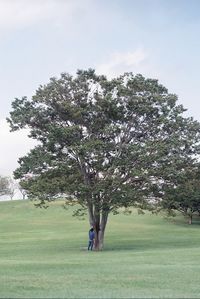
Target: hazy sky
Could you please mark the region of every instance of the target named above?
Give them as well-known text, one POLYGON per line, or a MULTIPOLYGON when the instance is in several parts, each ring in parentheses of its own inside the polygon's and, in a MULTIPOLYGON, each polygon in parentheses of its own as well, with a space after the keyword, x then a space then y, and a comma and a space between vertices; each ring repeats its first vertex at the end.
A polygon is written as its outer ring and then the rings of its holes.
POLYGON ((97 72, 114 76, 129 70, 135 73, 141 73, 147 77, 156 78, 172 92, 179 96, 179 100, 188 110, 187 114, 200 121, 199 104, 200 34, 200 0, 194 0, 46 0, 0 0, 0 119, 0 174, 9 175, 17 166, 17 159, 27 153, 30 148, 34 146, 34 141, 27 138, 27 131, 10 133, 5 118, 9 116, 13 99, 25 95, 31 97, 40 84, 47 83, 50 77, 57 76, 62 72, 75 73, 77 69, 96 68, 97 72))

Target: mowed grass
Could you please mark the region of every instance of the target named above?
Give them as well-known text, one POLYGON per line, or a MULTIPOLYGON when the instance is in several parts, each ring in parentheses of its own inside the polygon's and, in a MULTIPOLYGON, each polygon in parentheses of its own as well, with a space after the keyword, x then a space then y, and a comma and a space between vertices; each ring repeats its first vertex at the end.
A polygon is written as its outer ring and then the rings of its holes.
POLYGON ((136 212, 129 216, 124 215, 110 216, 105 237, 105 250, 101 252, 87 252, 88 224, 87 219, 81 221, 73 217, 71 209, 67 211, 61 207, 59 201, 46 210, 35 208, 31 202, 26 201, 0 202, 0 298, 7 298, 200 298, 200 225, 197 223, 191 226, 187 225, 185 219, 181 218, 170 220, 148 213, 138 216, 136 212))

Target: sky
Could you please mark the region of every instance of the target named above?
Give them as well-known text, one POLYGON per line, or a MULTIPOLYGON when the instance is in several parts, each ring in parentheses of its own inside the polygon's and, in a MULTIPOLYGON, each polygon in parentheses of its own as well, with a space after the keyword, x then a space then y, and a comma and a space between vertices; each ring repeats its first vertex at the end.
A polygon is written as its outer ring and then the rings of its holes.
POLYGON ((26 96, 30 99, 40 84, 48 83, 50 77, 58 77, 61 72, 75 74, 77 69, 95 68, 97 72, 112 77, 130 71, 136 74, 140 73, 146 77, 158 79, 161 84, 168 88, 169 92, 177 94, 179 98, 179 103, 188 109, 187 116, 191 116, 200 121, 199 77, 200 61, 200 0, 194 0, 60 0, 0 0, 0 141, 0 175, 11 175, 18 166, 17 160, 28 152, 35 145, 35 141, 27 137, 28 132, 25 130, 11 133, 6 120, 11 110, 11 104, 14 99, 26 96))

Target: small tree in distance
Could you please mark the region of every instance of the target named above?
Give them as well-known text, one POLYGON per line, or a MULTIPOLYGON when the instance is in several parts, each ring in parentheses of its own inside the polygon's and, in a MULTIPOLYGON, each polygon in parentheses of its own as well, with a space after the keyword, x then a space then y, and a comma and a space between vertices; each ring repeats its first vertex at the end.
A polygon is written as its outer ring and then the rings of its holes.
POLYGON ((22 195, 22 199, 25 200, 26 199, 27 191, 19 184, 18 188, 20 192, 22 195))
POLYGON ((17 183, 12 178, 12 177, 7 176, 5 177, 1 176, 0 179, 0 196, 5 195, 9 196, 12 201, 13 199, 13 198, 17 191, 18 187, 17 183))
POLYGON ((9 187, 7 195, 9 196, 12 201, 18 189, 18 185, 16 181, 15 181, 10 177, 8 178, 9 182, 9 187))
POLYGON ((72 202, 76 200, 82 208, 88 211, 90 225, 94 227, 95 233, 95 249, 98 250, 103 248, 104 235, 109 213, 114 213, 121 207, 129 207, 133 206, 146 207, 148 203, 148 198, 156 195, 161 184, 171 182, 189 164, 196 158, 199 153, 198 145, 200 129, 199 123, 190 118, 183 118, 184 107, 177 105, 177 95, 169 94, 166 88, 153 79, 146 79, 141 75, 135 75, 128 73, 109 81, 105 76, 97 76, 94 70, 90 69, 86 71, 80 70, 75 77, 65 73, 61 74, 60 78, 51 78, 47 85, 40 86, 30 101, 25 97, 13 101, 9 121, 12 131, 26 128, 30 128, 30 137, 38 140, 40 144, 24 157, 19 159, 20 166, 15 172, 15 178, 20 179, 23 187, 30 197, 40 199, 40 205, 44 205, 59 194, 69 194, 68 201, 72 202), (32 176, 28 179, 24 179, 27 174, 32 176))
POLYGON ((7 195, 9 194, 10 190, 9 186, 10 188, 9 178, 4 176, 0 176, 0 196, 7 195))
POLYGON ((197 164, 185 170, 183 174, 174 181, 173 185, 168 185, 164 188, 165 194, 161 202, 161 207, 168 211, 169 216, 171 212, 178 211, 188 218, 188 223, 192 225, 193 216, 197 215, 200 216, 200 165, 197 164))

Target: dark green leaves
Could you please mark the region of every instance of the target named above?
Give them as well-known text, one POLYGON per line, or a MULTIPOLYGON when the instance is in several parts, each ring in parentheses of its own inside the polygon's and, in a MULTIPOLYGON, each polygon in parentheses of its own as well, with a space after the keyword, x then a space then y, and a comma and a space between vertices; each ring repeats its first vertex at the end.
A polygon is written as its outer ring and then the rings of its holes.
POLYGON ((191 163, 199 154, 200 125, 191 118, 183 118, 184 107, 177 105, 177 95, 169 94, 166 88, 153 79, 146 79, 141 75, 134 76, 131 72, 109 81, 106 77, 96 75, 94 70, 89 69, 88 71, 78 70, 76 78, 64 73, 58 78, 51 78, 47 85, 40 86, 31 100, 24 97, 13 102, 9 120, 12 130, 28 127, 30 131, 30 137, 37 139, 40 145, 33 150, 26 156, 19 160, 20 166, 15 172, 15 176, 21 179, 24 187, 29 191, 29 195, 48 199, 60 194, 73 195, 83 206, 94 205, 98 210, 115 211, 120 207, 138 206, 145 205, 149 198, 161 196, 160 190, 163 184, 173 182, 181 173, 183 168, 191 163), (25 179, 31 173, 31 179, 25 179))

